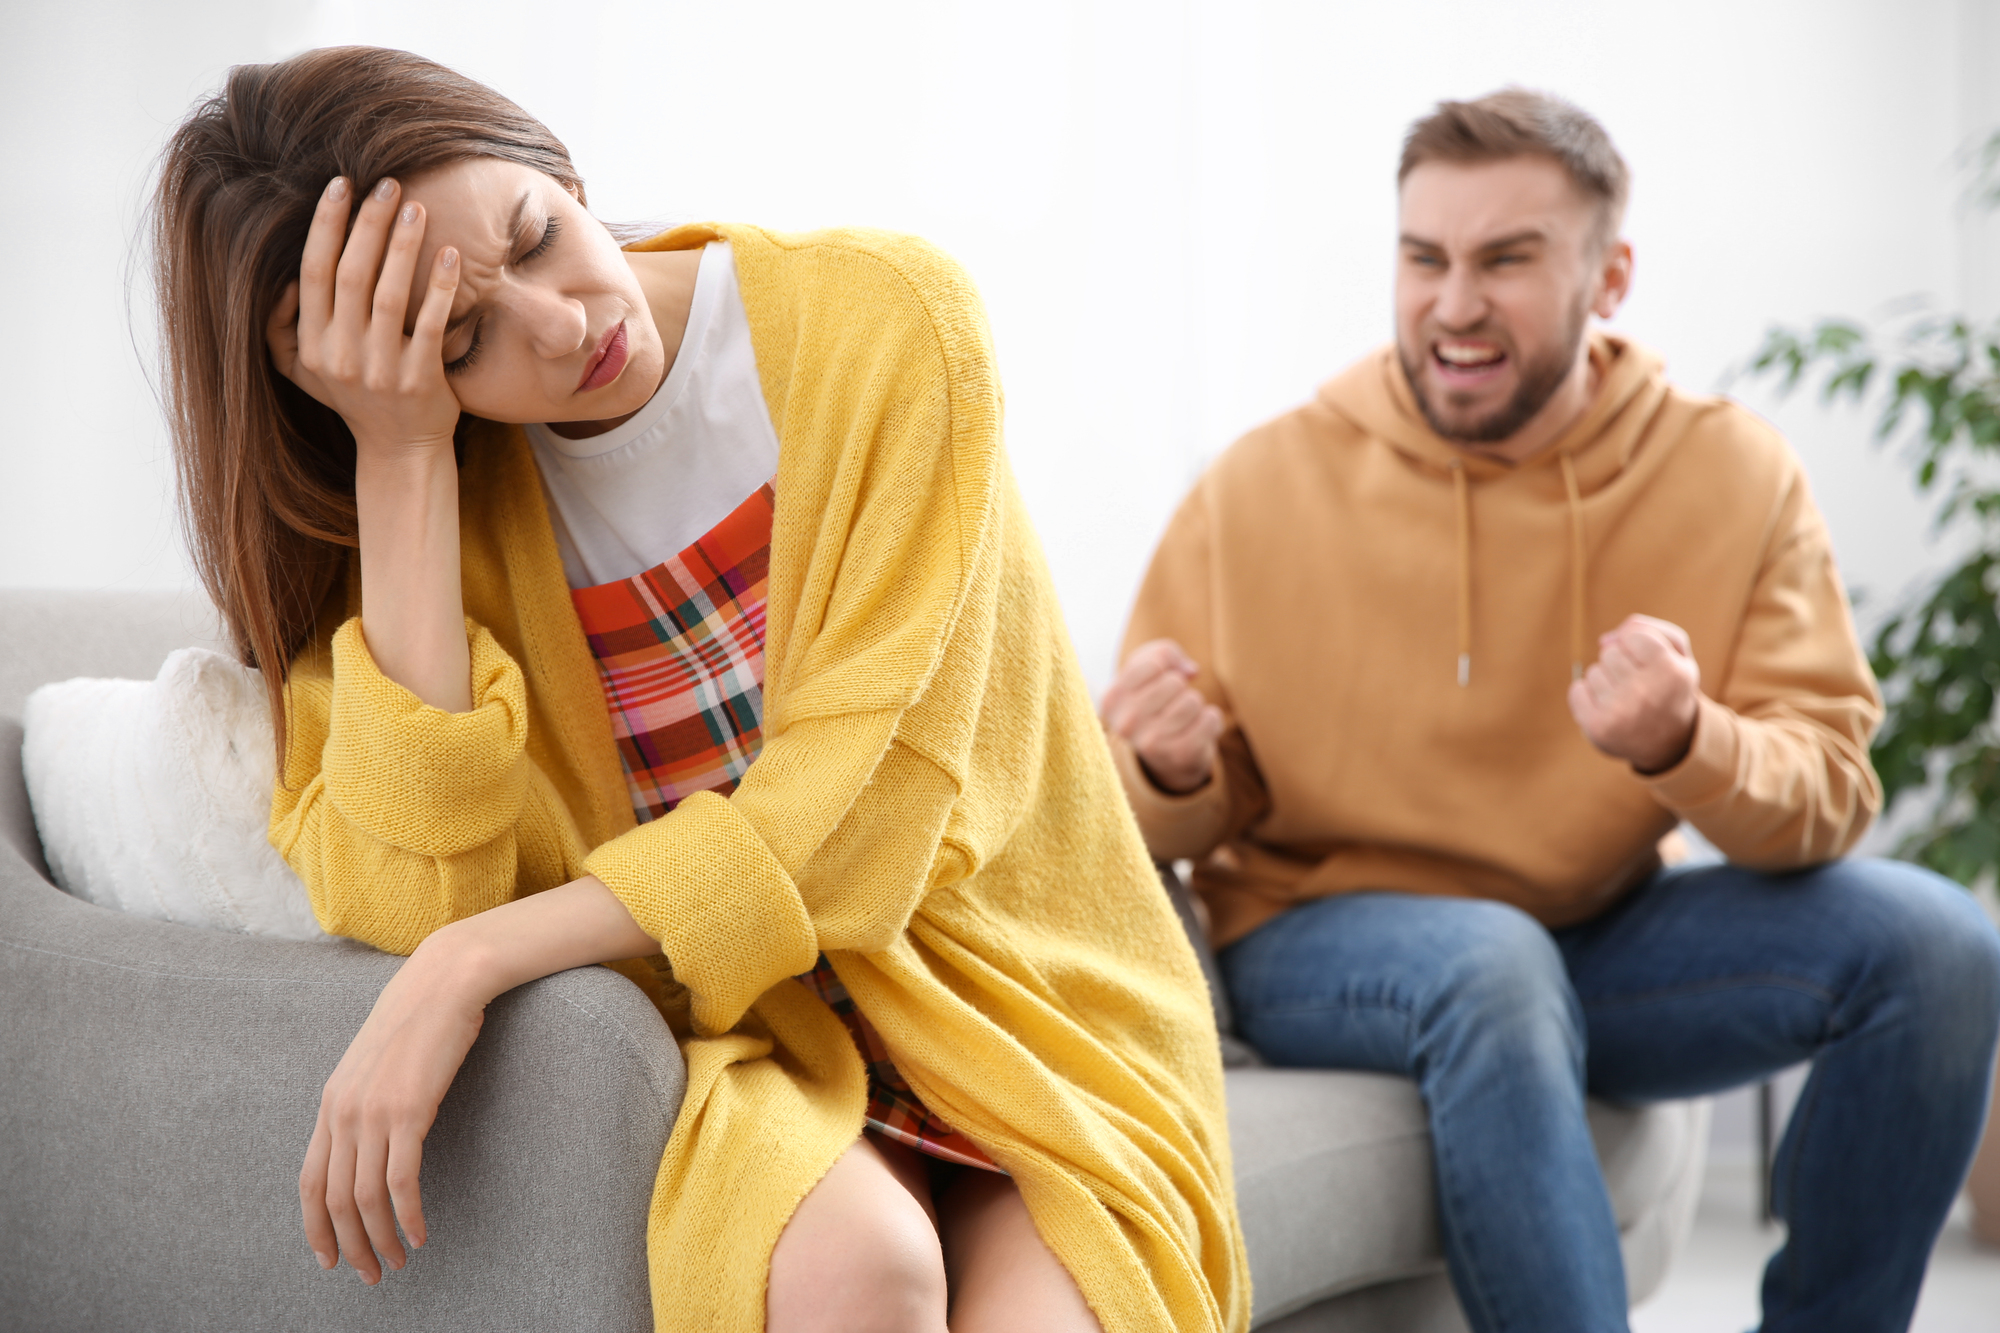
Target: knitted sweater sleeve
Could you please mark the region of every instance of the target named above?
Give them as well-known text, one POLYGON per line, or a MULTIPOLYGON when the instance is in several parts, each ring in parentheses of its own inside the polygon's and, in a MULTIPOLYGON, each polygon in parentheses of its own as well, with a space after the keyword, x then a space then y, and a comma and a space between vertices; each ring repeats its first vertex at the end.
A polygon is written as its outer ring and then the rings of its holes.
POLYGON ((513 899, 521 877, 520 824, 537 784, 525 751, 528 705, 521 670, 490 633, 467 621, 474 707, 452 715, 427 705, 378 669, 367 648, 359 619, 350 619, 295 662, 286 689, 290 731, 284 778, 274 792, 270 838, 305 882, 320 924, 330 932, 404 955, 440 926, 513 899))

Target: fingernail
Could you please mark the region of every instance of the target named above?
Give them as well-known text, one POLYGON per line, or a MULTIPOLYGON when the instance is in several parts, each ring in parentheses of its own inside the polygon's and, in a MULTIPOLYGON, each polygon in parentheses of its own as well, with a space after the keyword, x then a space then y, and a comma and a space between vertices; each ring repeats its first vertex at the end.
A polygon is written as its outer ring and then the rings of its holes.
POLYGON ((455 267, 458 257, 455 248, 445 247, 440 253, 440 263, 443 268, 448 269, 455 267))
POLYGON ((392 178, 385 178, 375 187, 375 194, 377 198, 385 201, 392 197, 396 189, 396 184, 392 178))
POLYGON ((334 1257, 324 1252, 315 1251, 315 1256, 322 1269, 331 1269, 336 1262, 334 1257))
POLYGON ((336 202, 346 199, 348 191, 348 181, 343 177, 335 177, 328 185, 326 193, 329 199, 336 202))
POLYGON ((414 225, 417 220, 417 210, 414 204, 406 204, 400 212, 400 221, 405 225, 414 225))

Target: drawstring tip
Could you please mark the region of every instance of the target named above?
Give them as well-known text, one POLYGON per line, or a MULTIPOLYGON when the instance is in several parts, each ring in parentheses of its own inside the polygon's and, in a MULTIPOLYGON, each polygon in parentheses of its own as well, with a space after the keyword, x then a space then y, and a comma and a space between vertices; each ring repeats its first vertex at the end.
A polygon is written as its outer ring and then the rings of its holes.
POLYGON ((1469 685, 1469 674, 1470 658, 1469 654, 1461 653, 1458 658, 1457 684, 1462 688, 1469 685))

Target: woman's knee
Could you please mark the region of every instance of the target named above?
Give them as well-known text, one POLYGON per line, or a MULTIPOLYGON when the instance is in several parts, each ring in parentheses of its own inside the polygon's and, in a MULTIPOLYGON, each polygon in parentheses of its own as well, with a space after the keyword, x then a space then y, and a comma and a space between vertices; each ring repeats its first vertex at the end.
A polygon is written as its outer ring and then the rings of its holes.
POLYGON ((944 1333, 947 1301, 945 1269, 936 1226, 927 1208, 869 1140, 863 1138, 846 1152, 799 1205, 772 1255, 766 1325, 776 1333, 944 1333))

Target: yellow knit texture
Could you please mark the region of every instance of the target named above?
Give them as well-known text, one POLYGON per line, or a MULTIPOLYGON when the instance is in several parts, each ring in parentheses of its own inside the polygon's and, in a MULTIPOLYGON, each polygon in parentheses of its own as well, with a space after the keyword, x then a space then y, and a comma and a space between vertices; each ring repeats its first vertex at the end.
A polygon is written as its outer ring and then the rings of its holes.
POLYGON ((270 836, 303 877, 326 929, 404 954, 442 924, 591 872, 611 887, 671 960, 672 982, 644 964, 620 965, 673 1019, 689 1069, 688 1093, 656 1178, 648 1239, 657 1330, 761 1330, 770 1253, 794 1207, 861 1131, 865 1072, 843 1025, 792 977, 824 950, 920 1097, 1013 1173, 1039 1228, 1109 1333, 1247 1329, 1249 1278, 1234 1210, 1221 1072, 1203 979, 1132 823, 1001 447, 1001 397, 984 313, 963 271, 919 240, 858 230, 784 236, 753 228, 692 226, 635 247, 684 250, 721 236, 731 242, 780 456, 770 575, 764 749, 732 796, 696 795, 663 819, 635 828, 594 664, 573 611, 525 436, 496 425, 472 441, 461 475, 462 559, 475 692, 472 712, 447 716, 380 675, 358 630, 358 571, 292 672, 290 750, 270 836))

